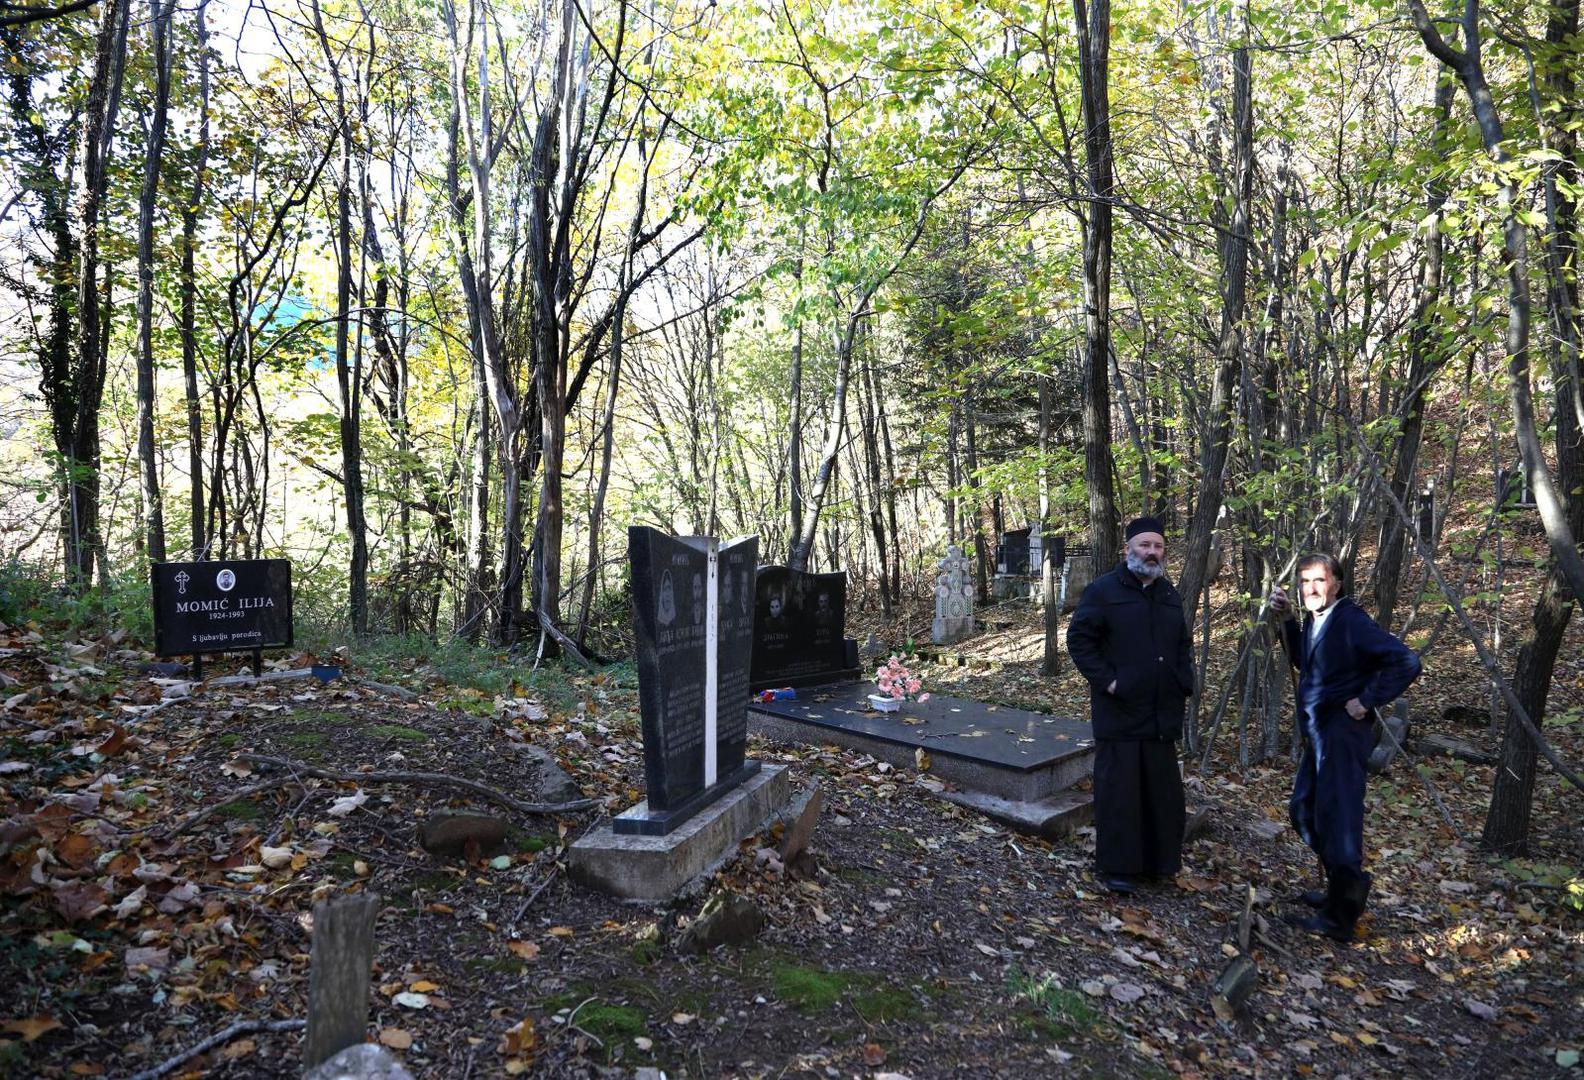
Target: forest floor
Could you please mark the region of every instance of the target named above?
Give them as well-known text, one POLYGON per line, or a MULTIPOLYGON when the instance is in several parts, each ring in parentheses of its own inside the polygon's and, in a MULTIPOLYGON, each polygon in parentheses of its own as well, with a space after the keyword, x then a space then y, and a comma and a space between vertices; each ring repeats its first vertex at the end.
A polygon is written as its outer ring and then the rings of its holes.
MULTIPOLYGON (((1476 846, 1494 770, 1438 756, 1371 782, 1366 835, 1376 887, 1358 944, 1342 946, 1288 926, 1294 890, 1315 884, 1311 858, 1285 825, 1286 759, 1239 769, 1233 738, 1202 777, 1189 766, 1189 806, 1209 808, 1209 831, 1187 849, 1181 875, 1122 901, 1094 885, 1089 831, 1054 844, 1016 834, 934 797, 916 775, 837 749, 751 743, 754 756, 791 765, 795 784, 819 783, 825 799, 808 866, 795 874, 759 853, 774 837, 752 837, 703 890, 674 905, 626 905, 569 882, 561 855, 587 828, 642 797, 636 678, 628 665, 588 675, 557 669, 483 689, 425 657, 335 656, 347 677, 222 686, 153 678, 140 669, 151 657, 116 637, 78 641, 29 626, 0 628, 0 928, 0 1076, 133 1076, 242 1021, 287 1020, 305 1015, 312 901, 348 887, 380 894, 371 1032, 421 1078, 630 1076, 646 1065, 676 1077, 1370 1076, 1504 1077, 1584 1075, 1584 895, 1579 799, 1542 762, 1529 859, 1496 860, 1476 846), (544 770, 526 745, 545 749, 602 809, 553 815, 513 814, 434 782, 377 783, 371 773, 422 772, 464 777, 526 801, 539 798, 544 770), (753 944, 690 957, 672 947, 709 892, 728 887, 754 900, 768 920, 753 944), (417 841, 424 818, 459 805, 511 819, 505 852, 441 858, 417 841), (1259 985, 1241 1019, 1224 1023, 1211 1012, 1208 987, 1227 962, 1249 886, 1254 888, 1259 985), (242 754, 270 756, 365 780, 293 779, 242 754), (1450 828, 1429 794, 1427 778, 1452 815, 1450 828)), ((924 670, 931 689, 1083 718, 1083 691, 1076 677, 1039 678, 1040 630, 1028 605, 982 611, 988 629, 924 670)), ((1489 732, 1444 717, 1487 714, 1486 689, 1470 661, 1444 642, 1413 694, 1418 725, 1494 749, 1489 732)), ((168 1074, 240 1077, 296 1075, 302 1034, 259 1029, 240 1032, 168 1074)), ((1576 619, 1559 668, 1546 733, 1570 763, 1584 762, 1584 636, 1576 619)))

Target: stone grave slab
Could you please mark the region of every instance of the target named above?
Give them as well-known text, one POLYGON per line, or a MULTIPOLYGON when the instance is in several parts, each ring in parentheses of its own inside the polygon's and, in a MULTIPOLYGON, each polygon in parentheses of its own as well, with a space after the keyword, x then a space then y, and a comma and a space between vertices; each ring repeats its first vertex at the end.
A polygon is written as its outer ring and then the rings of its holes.
POLYGON ((749 727, 770 739, 794 743, 828 743, 861 750, 901 768, 915 768, 915 752, 922 748, 931 758, 930 774, 964 789, 1013 801, 1033 803, 1056 795, 1093 772, 1093 737, 1090 723, 936 694, 925 702, 908 702, 900 713, 881 714, 867 709, 867 695, 874 687, 865 680, 799 690, 798 698, 749 703, 749 727))
POLYGON ((568 868, 573 878, 583 884, 623 898, 647 901, 668 900, 693 881, 711 873, 736 853, 738 843, 784 809, 792 795, 788 766, 767 764, 664 835, 621 834, 608 822, 586 834, 568 849, 568 868))

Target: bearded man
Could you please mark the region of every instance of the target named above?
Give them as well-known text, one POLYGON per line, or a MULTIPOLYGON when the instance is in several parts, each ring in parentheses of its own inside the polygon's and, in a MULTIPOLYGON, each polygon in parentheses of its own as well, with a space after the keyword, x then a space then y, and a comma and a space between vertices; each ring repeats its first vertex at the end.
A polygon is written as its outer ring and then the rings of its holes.
POLYGON ((1067 651, 1090 686, 1090 709, 1096 747, 1093 782, 1096 837, 1095 872, 1103 886, 1124 896, 1136 892, 1141 878, 1173 878, 1180 868, 1184 818, 1184 797, 1176 747, 1195 677, 1181 597, 1164 574, 1164 527, 1158 519, 1145 516, 1126 525, 1124 561, 1086 586, 1067 631, 1067 651))

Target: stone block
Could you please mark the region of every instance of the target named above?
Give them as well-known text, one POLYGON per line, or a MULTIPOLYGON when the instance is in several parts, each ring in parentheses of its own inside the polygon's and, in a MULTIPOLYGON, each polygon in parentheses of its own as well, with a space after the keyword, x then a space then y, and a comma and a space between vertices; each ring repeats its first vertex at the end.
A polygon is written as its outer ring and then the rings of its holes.
POLYGON ((574 843, 568 852, 568 865, 572 878, 585 885, 627 899, 649 901, 670 900, 695 879, 712 871, 736 853, 738 844, 786 805, 792 795, 787 765, 764 765, 759 771, 665 836, 617 834, 607 822, 574 843))

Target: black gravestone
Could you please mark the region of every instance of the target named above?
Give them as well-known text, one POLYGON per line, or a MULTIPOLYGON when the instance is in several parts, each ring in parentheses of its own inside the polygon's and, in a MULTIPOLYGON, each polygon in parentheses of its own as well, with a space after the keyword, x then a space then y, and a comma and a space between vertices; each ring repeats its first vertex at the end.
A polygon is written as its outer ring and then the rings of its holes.
POLYGON ((810 574, 779 566, 765 566, 757 574, 751 686, 758 688, 822 684, 854 678, 858 675, 857 642, 844 636, 846 573, 810 574))
POLYGON ((1046 557, 1053 567, 1059 571, 1066 561, 1066 548, 1065 537, 1060 535, 1053 535, 1047 539, 1044 549, 1047 553, 1046 557))
POLYGON ((288 560, 244 560, 153 564, 151 568, 156 653, 161 656, 192 655, 292 645, 293 637, 291 565, 288 560))
POLYGON ((1531 509, 1537 506, 1527 472, 1521 464, 1513 469, 1503 469, 1498 472, 1497 506, 1502 509, 1531 509))
POLYGON ((1030 529, 1025 528, 1004 533, 1001 544, 1005 569, 1005 573, 1013 575, 1028 575, 1030 571, 1029 561, 1030 557, 1030 529))
POLYGON ((721 547, 713 560, 717 614, 712 628, 709 608, 713 539, 705 537, 673 537, 645 526, 628 528, 647 792, 646 804, 612 819, 616 833, 663 835, 759 768, 757 763, 744 760, 749 667, 752 645, 752 612, 742 599, 757 557, 757 537, 721 547), (712 705, 715 732, 712 746, 708 734, 712 705), (713 755, 713 784, 707 771, 713 755), (709 655, 713 628, 715 656, 709 655))

